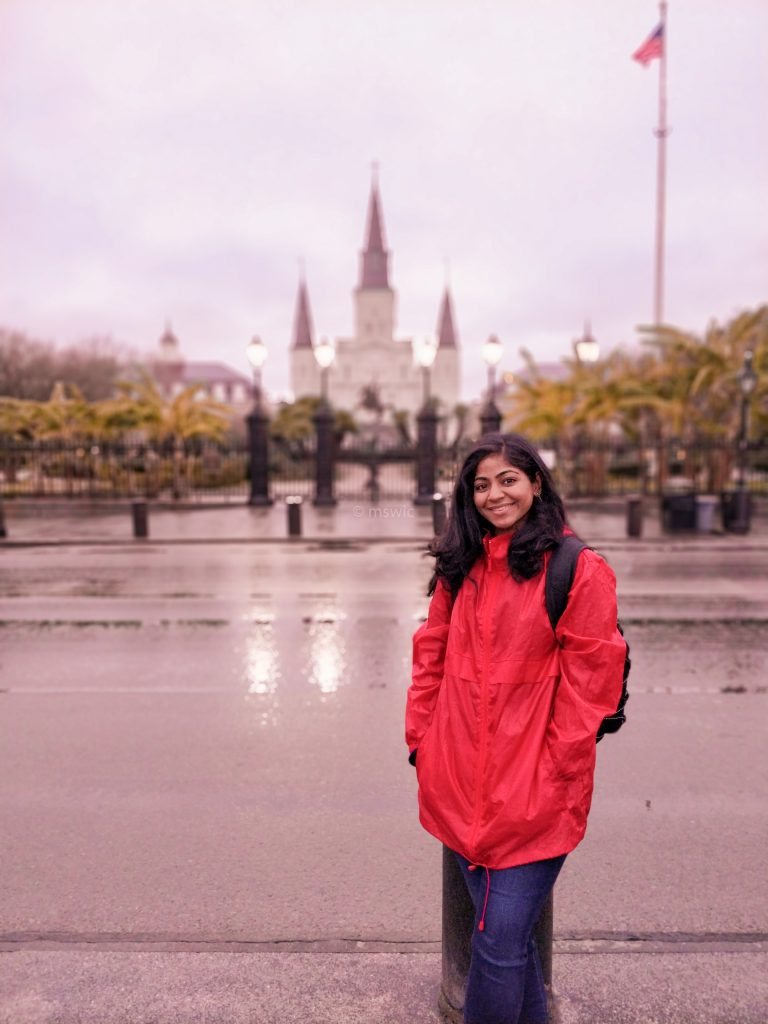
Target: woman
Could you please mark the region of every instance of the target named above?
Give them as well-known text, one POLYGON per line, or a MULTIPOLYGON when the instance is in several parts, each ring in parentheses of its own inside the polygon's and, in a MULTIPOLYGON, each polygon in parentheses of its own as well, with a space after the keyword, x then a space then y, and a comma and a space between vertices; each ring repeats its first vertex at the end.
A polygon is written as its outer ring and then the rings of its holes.
POLYGON ((600 556, 587 548, 580 553, 566 608, 553 631, 545 606, 545 573, 550 554, 568 530, 563 505, 546 467, 531 443, 517 434, 484 435, 466 458, 455 487, 452 511, 446 529, 430 550, 436 561, 428 592, 432 597, 427 618, 413 638, 413 671, 406 712, 406 740, 418 775, 420 820, 424 828, 455 852, 476 910, 464 1017, 466 1024, 546 1024, 546 996, 533 935, 534 926, 566 856, 583 838, 591 800, 597 731, 603 718, 615 711, 621 691, 625 644, 617 628, 615 574, 600 556))

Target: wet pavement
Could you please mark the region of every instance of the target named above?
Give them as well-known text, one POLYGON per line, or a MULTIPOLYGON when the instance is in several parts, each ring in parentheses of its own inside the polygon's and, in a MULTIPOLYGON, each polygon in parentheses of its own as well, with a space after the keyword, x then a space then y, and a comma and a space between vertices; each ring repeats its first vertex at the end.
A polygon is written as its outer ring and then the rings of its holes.
MULTIPOLYGON (((252 523, 254 510, 230 509, 216 545, 201 541, 218 510, 156 513, 149 543, 115 536, 125 517, 105 517, 86 528, 77 516, 54 521, 58 531, 83 527, 81 542, 26 547, 52 520, 8 519, 16 545, 1 550, 0 830, 4 862, 0 895, 0 1022, 278 1021, 433 1021, 439 977, 440 893, 438 844, 417 825, 414 778, 401 736, 412 632, 424 614, 429 562, 421 556, 430 519, 419 509, 419 529, 374 539, 348 533, 356 517, 348 509, 315 539, 280 540, 277 508, 263 516, 276 530, 268 545, 237 537, 235 524, 252 523)), ((765 748, 768 702, 768 535, 623 540, 621 514, 585 512, 577 528, 600 546, 616 570, 633 660, 628 726, 600 745, 597 789, 587 839, 569 859, 557 887, 555 977, 562 1023, 643 1021, 756 1023, 768 1020, 768 929, 763 857, 768 830, 765 748)))
MULTIPOLYGON (((4 505, 9 543, 44 543, 69 542, 108 543, 133 539, 130 502, 42 501, 6 501, 4 505)), ((268 508, 249 507, 240 503, 175 506, 149 503, 149 539, 175 543, 248 541, 255 542, 287 538, 287 505, 280 499, 268 508)), ((411 500, 392 498, 373 503, 343 499, 335 508, 315 508, 309 499, 302 500, 300 517, 303 536, 316 539, 345 538, 371 542, 407 537, 429 539, 432 535, 432 508, 414 505, 411 500)), ((751 532, 747 538, 722 533, 716 518, 714 533, 667 535, 662 531, 657 500, 648 497, 643 504, 642 538, 634 544, 653 543, 677 539, 690 544, 722 544, 741 549, 746 541, 768 543, 768 501, 756 501, 751 532)), ((572 527, 590 543, 624 540, 627 532, 627 499, 617 498, 601 500, 578 499, 567 504, 572 527)))

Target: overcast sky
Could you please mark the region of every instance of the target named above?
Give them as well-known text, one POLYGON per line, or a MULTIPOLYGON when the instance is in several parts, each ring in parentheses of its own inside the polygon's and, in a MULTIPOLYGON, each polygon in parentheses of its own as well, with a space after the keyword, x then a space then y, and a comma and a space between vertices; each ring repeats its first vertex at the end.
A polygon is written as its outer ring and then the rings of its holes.
MULTIPOLYGON (((305 264, 316 334, 348 335, 373 161, 378 161, 385 228, 398 304, 398 334, 409 337, 434 331, 441 292, 449 274, 463 359, 465 398, 476 395, 485 377, 479 348, 492 331, 505 343, 501 370, 516 368, 523 344, 541 361, 564 356, 588 316, 603 347, 636 341, 635 325, 651 320, 658 62, 645 69, 629 57, 658 22, 658 4, 644 0, 0 0, 0 325, 61 343, 101 334, 148 353, 169 318, 188 358, 218 359, 246 371, 245 344, 257 332, 270 348, 264 383, 273 391, 285 390, 300 257, 305 264)), ((694 331, 768 299, 767 0, 671 0, 668 25, 669 144, 666 319, 694 331)))

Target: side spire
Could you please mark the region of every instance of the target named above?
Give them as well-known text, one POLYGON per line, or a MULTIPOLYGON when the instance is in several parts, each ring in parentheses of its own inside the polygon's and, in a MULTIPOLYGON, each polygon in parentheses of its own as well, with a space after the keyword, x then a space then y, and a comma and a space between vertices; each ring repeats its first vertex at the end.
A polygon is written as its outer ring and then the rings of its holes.
POLYGON ((379 190, 377 166, 374 164, 368 210, 365 247, 361 254, 359 289, 389 289, 388 266, 389 254, 385 247, 383 223, 379 190))
POLYGON ((457 348, 457 337, 454 322, 452 303, 449 287, 446 285, 443 296, 439 313, 437 330, 438 338, 438 349, 457 348))
POLYGON ((302 266, 294 321, 294 328, 292 349, 313 349, 313 329, 307 285, 302 266))

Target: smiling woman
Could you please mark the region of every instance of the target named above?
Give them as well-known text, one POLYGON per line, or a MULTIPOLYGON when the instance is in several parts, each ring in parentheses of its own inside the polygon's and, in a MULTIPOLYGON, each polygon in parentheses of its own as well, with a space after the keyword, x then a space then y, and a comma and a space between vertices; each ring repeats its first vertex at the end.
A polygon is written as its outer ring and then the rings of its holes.
POLYGON ((626 647, 617 627, 615 574, 600 556, 586 548, 579 555, 566 607, 553 630, 545 606, 545 577, 550 558, 570 529, 547 467, 531 444, 519 435, 490 434, 482 437, 466 458, 458 478, 449 521, 430 551, 437 561, 429 589, 432 598, 427 619, 413 637, 413 669, 406 710, 406 739, 418 778, 421 825, 454 853, 476 911, 464 1012, 466 1024, 542 1024, 547 1021, 547 1000, 532 930, 567 855, 583 838, 592 795, 596 738, 602 719, 615 710, 619 698, 626 647))

